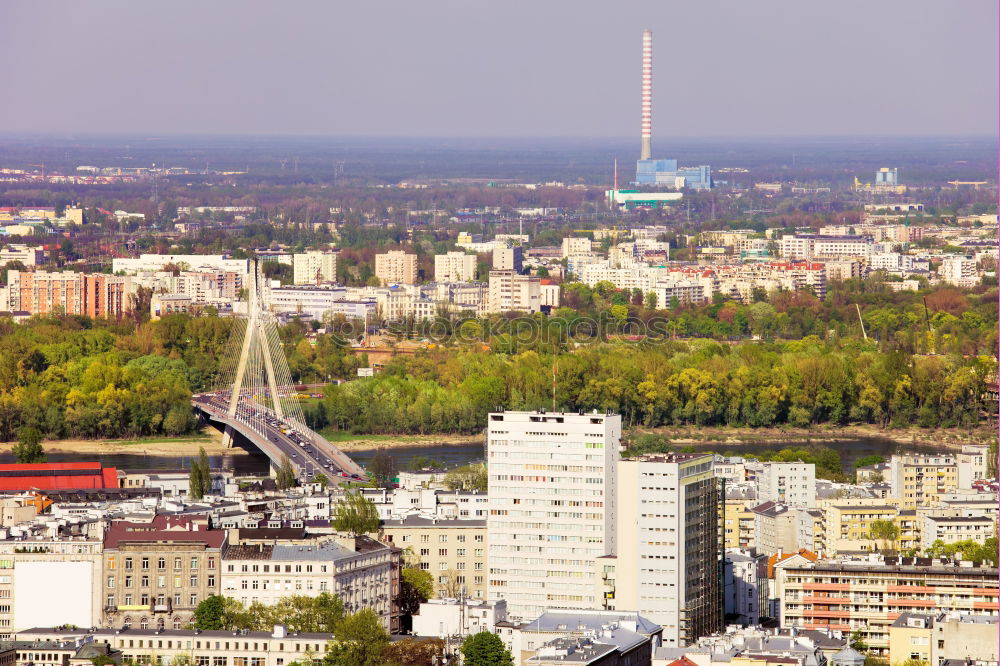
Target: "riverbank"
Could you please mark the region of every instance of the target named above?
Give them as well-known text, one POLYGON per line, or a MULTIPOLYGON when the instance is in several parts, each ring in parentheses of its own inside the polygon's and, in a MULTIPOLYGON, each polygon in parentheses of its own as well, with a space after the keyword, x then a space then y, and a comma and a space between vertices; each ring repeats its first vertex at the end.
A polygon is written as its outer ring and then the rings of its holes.
POLYGON ((807 428, 779 427, 771 428, 691 427, 631 428, 624 436, 629 439, 642 435, 657 435, 677 445, 710 445, 719 447, 749 445, 766 445, 780 448, 784 445, 801 445, 805 443, 827 444, 848 439, 883 439, 902 445, 910 445, 923 448, 929 447, 957 451, 967 444, 988 444, 997 437, 997 429, 987 426, 981 426, 974 429, 930 429, 920 428, 886 429, 867 425, 831 426, 826 425, 807 428))
POLYGON ((338 448, 346 452, 383 448, 390 449, 428 448, 437 446, 452 447, 482 446, 485 442, 484 437, 480 435, 434 434, 424 435, 360 435, 337 431, 324 430, 319 433, 338 448))
MULTIPOLYGON (((107 455, 126 454, 152 456, 197 456, 202 447, 210 455, 247 455, 246 451, 239 447, 226 448, 222 442, 222 433, 213 428, 207 428, 202 431, 192 435, 180 437, 155 437, 132 439, 85 440, 77 439, 49 440, 43 441, 42 445, 47 453, 100 454, 107 455)), ((0 442, 0 454, 11 452, 17 442, 0 442)))

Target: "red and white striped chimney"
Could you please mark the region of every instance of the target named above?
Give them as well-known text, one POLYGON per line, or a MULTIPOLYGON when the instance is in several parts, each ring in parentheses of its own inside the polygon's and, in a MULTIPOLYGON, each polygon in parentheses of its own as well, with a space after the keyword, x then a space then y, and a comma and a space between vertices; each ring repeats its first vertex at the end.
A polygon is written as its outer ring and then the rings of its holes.
POLYGON ((648 29, 643 31, 642 38, 642 79, 641 102, 641 150, 640 159, 645 160, 651 159, 652 97, 652 31, 648 29))

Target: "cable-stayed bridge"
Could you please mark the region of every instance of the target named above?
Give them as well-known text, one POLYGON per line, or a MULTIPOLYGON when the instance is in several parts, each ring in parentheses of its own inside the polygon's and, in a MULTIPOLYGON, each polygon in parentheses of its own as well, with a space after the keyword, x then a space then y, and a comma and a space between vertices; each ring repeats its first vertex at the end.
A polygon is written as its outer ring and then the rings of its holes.
POLYGON ((345 454, 307 426, 278 333, 277 321, 268 308, 269 288, 255 259, 248 279, 248 309, 246 318, 236 319, 232 335, 220 365, 220 372, 212 392, 192 395, 192 405, 206 418, 224 431, 224 440, 229 446, 237 436, 260 450, 270 459, 272 470, 278 469, 287 457, 300 480, 307 480, 318 474, 325 474, 332 482, 341 479, 365 479, 365 471, 345 454))

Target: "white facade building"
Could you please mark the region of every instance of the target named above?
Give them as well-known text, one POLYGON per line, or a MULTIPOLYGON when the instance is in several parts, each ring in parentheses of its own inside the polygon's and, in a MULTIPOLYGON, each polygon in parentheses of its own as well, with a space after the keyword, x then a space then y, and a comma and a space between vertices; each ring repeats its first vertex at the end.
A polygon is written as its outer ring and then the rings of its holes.
POLYGON ((617 497, 617 546, 614 559, 606 558, 614 570, 601 572, 613 578, 613 607, 622 610, 633 610, 662 626, 664 646, 683 646, 700 636, 721 628, 712 618, 718 619, 720 550, 718 501, 712 454, 666 454, 619 461, 618 466, 617 497))
POLYGON ((489 551, 488 599, 507 601, 510 617, 526 621, 552 608, 588 609, 601 607, 593 577, 595 559, 615 551, 616 479, 621 433, 620 415, 593 413, 500 412, 488 414, 489 517, 487 522, 489 551))
POLYGON ((520 275, 512 270, 491 270, 489 276, 489 292, 487 309, 489 313, 511 312, 526 312, 530 313, 539 312, 542 304, 540 278, 534 276, 520 275))
POLYGON ((435 255, 435 266, 434 279, 439 282, 467 282, 475 279, 476 269, 476 256, 462 252, 449 252, 442 255, 435 255))
POLYGON ((0 249, 0 266, 12 261, 19 261, 26 267, 34 266, 43 264, 45 260, 45 255, 44 248, 40 246, 34 247, 21 244, 10 244, 0 249))
POLYGON ((132 274, 142 271, 161 271, 165 265, 172 264, 177 266, 184 270, 198 271, 213 270, 246 274, 249 270, 249 262, 245 259, 232 259, 224 255, 183 255, 161 254, 143 254, 136 258, 114 258, 112 262, 112 272, 116 274, 120 272, 132 274))
POLYGON ((474 601, 451 599, 434 599, 420 604, 420 609, 412 619, 412 631, 415 636, 445 638, 451 636, 466 636, 484 631, 493 632, 497 622, 506 621, 506 602, 502 600, 492 601, 474 601))
POLYGON ((585 254, 590 252, 592 248, 592 244, 590 239, 585 237, 571 237, 562 239, 562 257, 565 258, 578 254, 585 254))
POLYGON ((758 575, 758 560, 745 551, 725 552, 725 615, 732 617, 743 626, 751 626, 759 624, 760 611, 758 575))
POLYGON ((789 506, 816 507, 816 491, 815 464, 796 462, 792 463, 774 462, 757 463, 762 467, 756 472, 758 488, 757 498, 760 502, 769 501, 778 502, 789 506))
POLYGON ((310 251, 293 255, 293 282, 297 285, 312 285, 323 282, 336 282, 337 270, 337 253, 325 251, 310 251))
POLYGON ((939 268, 938 273, 941 279, 946 283, 958 286, 973 286, 980 281, 977 272, 976 260, 970 256, 950 256, 943 259, 939 268))

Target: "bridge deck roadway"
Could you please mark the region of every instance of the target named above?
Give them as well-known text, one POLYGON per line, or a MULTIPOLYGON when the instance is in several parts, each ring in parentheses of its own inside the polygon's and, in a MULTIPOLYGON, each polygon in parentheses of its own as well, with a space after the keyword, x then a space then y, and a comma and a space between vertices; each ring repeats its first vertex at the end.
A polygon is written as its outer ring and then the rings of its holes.
POLYGON ((309 440, 300 444, 294 441, 278 427, 264 426, 262 432, 239 420, 228 416, 226 405, 214 396, 196 395, 192 397, 192 405, 212 421, 231 428, 242 435, 268 457, 276 469, 282 464, 283 459, 287 457, 295 468, 297 477, 305 481, 319 473, 325 474, 333 483, 350 479, 354 475, 362 480, 368 479, 364 469, 318 434, 308 429, 303 434, 309 440))

